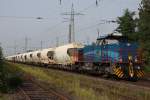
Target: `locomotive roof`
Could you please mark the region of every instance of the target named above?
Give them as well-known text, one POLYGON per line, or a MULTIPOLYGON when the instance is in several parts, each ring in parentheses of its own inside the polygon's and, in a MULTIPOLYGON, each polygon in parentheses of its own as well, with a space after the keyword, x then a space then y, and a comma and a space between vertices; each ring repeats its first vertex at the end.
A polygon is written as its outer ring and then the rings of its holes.
POLYGON ((97 40, 110 39, 115 39, 120 40, 127 39, 127 37, 125 36, 120 35, 108 34, 110 35, 102 36, 98 37, 97 40))

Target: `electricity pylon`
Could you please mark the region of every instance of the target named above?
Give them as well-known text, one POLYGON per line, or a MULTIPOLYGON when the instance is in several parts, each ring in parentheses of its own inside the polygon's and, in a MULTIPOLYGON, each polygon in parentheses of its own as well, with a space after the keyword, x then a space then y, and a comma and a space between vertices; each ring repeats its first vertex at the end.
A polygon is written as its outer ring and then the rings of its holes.
POLYGON ((84 15, 80 13, 75 13, 74 9, 74 5, 72 3, 71 12, 66 12, 61 15, 69 15, 70 17, 69 31, 69 37, 68 42, 70 43, 75 42, 75 15, 84 15))

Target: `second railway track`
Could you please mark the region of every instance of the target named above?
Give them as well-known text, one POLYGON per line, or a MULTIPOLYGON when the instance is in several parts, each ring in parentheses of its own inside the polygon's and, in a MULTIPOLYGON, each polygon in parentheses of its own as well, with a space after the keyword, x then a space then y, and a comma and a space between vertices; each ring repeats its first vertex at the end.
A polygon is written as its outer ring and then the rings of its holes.
POLYGON ((70 100, 68 98, 52 90, 47 90, 39 85, 39 84, 36 83, 31 80, 25 80, 25 81, 21 87, 20 86, 20 90, 24 96, 24 99, 21 100, 70 100))

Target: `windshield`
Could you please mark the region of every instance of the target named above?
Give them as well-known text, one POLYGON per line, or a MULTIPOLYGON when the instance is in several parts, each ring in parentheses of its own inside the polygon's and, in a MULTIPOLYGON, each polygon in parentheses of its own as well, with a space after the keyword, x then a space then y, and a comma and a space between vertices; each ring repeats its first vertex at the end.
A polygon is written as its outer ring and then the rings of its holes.
POLYGON ((97 40, 96 44, 99 45, 114 44, 118 44, 119 42, 119 40, 113 39, 104 39, 102 40, 97 40))

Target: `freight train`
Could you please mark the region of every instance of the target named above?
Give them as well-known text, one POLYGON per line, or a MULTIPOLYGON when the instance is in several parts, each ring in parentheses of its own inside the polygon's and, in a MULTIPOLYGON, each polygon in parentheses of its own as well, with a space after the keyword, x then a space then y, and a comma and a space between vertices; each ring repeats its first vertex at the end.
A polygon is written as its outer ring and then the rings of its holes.
POLYGON ((79 43, 72 43, 65 45, 53 48, 49 48, 41 50, 19 54, 11 56, 6 57, 6 60, 10 61, 23 63, 28 64, 33 64, 38 65, 49 66, 57 68, 73 70, 78 71, 89 71, 94 73, 98 73, 104 75, 116 77, 120 79, 129 79, 136 80, 141 78, 145 75, 144 74, 142 63, 142 54, 140 50, 139 49, 138 44, 134 42, 130 42, 127 37, 120 35, 122 34, 117 34, 113 33, 105 36, 102 36, 98 37, 96 42, 90 45, 83 45, 79 43))

